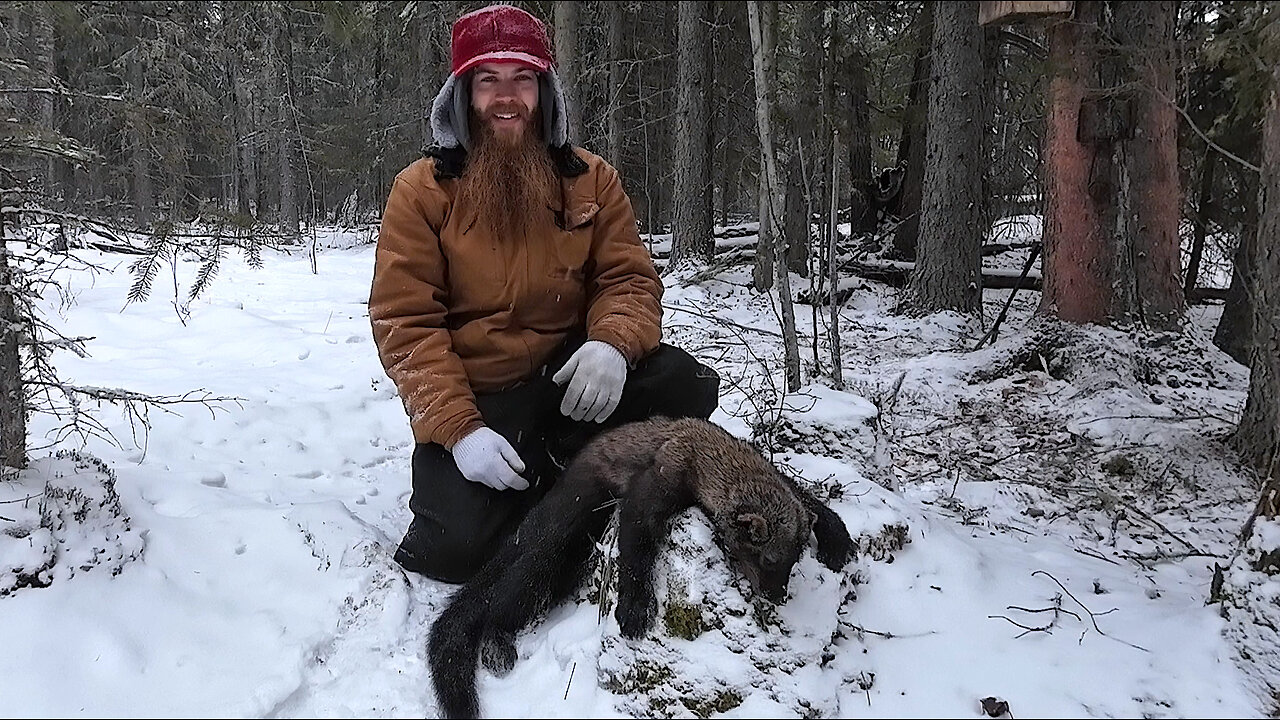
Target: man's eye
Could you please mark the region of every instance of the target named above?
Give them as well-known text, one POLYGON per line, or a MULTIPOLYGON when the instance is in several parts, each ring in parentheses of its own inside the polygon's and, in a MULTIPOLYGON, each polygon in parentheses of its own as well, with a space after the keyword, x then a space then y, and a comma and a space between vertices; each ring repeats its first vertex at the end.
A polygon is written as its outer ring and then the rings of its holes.
POLYGON ((484 76, 479 80, 483 83, 491 83, 496 81, 496 78, 493 76, 484 76))

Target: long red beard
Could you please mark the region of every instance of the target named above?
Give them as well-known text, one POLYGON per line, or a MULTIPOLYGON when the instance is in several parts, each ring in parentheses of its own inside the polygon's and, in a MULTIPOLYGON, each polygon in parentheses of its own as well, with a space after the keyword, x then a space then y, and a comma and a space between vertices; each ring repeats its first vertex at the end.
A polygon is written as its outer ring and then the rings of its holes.
MULTIPOLYGON (((469 151, 465 170, 459 182, 459 201, 476 208, 479 222, 487 223, 499 239, 519 238, 540 215, 550 215, 549 207, 558 189, 558 179, 548 151, 541 138, 540 116, 524 123, 524 131, 518 135, 496 132, 488 120, 477 114, 474 107, 471 111, 472 146, 469 151)), ((514 108, 497 108, 495 112, 517 111, 527 119, 530 114, 524 107, 514 108)))

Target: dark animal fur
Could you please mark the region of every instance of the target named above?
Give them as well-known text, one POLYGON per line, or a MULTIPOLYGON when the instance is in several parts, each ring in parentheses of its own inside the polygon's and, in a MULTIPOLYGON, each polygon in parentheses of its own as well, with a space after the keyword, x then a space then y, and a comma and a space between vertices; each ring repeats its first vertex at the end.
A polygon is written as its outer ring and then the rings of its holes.
POLYGON ((444 717, 476 717, 479 711, 476 690, 477 659, 498 675, 510 670, 516 659, 515 636, 550 607, 566 599, 583 582, 592 550, 617 505, 620 514, 618 596, 615 614, 623 635, 637 639, 652 627, 657 605, 653 587, 654 559, 671 517, 694 504, 706 513, 728 558, 746 577, 755 591, 776 602, 784 600, 789 576, 812 532, 817 538, 817 559, 835 571, 845 565, 854 546, 842 521, 832 510, 780 472, 748 444, 706 420, 660 418, 622 425, 593 439, 567 467, 561 479, 528 514, 513 537, 452 598, 430 631, 429 658, 437 698, 444 717))

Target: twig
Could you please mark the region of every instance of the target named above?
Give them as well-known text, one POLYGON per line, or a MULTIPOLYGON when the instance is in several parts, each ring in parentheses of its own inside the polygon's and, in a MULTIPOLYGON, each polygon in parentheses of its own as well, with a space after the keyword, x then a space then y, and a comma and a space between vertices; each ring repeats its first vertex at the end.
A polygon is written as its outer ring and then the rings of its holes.
POLYGON ((45 493, 41 492, 39 493, 35 493, 22 498, 17 498, 8 500, 0 501, 0 504, 5 504, 25 502, 42 496, 45 493))
POLYGON ((572 667, 570 676, 564 694, 563 699, 567 700, 567 698, 574 674, 576 670, 576 662, 574 662, 572 667))
MULTIPOLYGON (((1049 578, 1056 584, 1078 605, 1088 614, 1094 629, 1101 635, 1112 639, 1139 650, 1146 652, 1151 652, 1147 649, 1142 647, 1117 638, 1111 637, 1101 630, 1096 620, 1097 616, 1113 612, 1118 608, 1113 608, 1103 613, 1095 613, 1086 606, 1077 598, 1059 581, 1051 574, 1042 570, 1037 570, 1032 573, 1033 576, 1038 575, 1043 575, 1049 578)), ((1082 633, 1081 642, 1084 636, 1082 633)))
POLYGON ((1131 510, 1186 547, 1194 554, 1201 555, 1202 551, 1186 540, 1173 533, 1170 529, 1151 516, 1131 504, 1126 503, 1122 503, 1127 509, 1131 510))
POLYGON ((1026 279, 1040 252, 1042 244, 1037 241, 1032 247, 1020 276, 1006 299, 1005 303, 989 330, 972 350, 978 350, 985 344, 996 340, 1000 326, 1005 319, 1013 301, 1026 279))
POLYGON ((1113 559, 1106 557, 1102 555, 1086 549, 1077 547, 1072 547, 1074 551, 1087 556, 1107 562, 1114 565, 1121 565, 1113 559))

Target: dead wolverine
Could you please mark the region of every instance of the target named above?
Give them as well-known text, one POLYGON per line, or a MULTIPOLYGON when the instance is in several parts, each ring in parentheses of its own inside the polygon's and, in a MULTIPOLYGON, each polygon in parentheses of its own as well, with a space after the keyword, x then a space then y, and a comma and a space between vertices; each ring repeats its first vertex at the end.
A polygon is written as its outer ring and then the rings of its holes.
POLYGON ((542 613, 569 597, 586 577, 591 552, 617 506, 619 513, 617 619, 623 636, 637 639, 652 627, 657 604, 652 585, 655 555, 673 516, 694 504, 702 509, 715 529, 716 537, 731 563, 746 577, 754 591, 775 602, 784 601, 790 573, 813 532, 817 540, 817 559, 833 571, 845 566, 854 545, 841 519, 810 493, 785 476, 749 444, 706 420, 657 418, 619 426, 596 437, 575 457, 553 488, 530 511, 516 532, 454 596, 430 629, 429 659, 434 687, 443 717, 478 717, 476 674, 478 656, 494 674, 505 674, 516 662, 515 636, 542 613))

